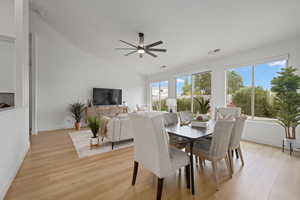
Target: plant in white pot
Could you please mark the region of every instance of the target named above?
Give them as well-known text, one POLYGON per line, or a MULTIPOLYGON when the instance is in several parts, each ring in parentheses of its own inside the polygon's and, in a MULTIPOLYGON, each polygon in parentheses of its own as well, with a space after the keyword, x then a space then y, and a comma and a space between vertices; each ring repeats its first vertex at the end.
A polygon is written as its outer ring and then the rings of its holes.
POLYGON ((92 117, 88 118, 88 126, 90 129, 92 133, 92 137, 90 139, 90 143, 91 145, 95 145, 99 144, 99 138, 98 133, 101 126, 100 120, 95 117, 92 117))
POLYGON ((74 117, 75 123, 75 128, 76 130, 80 130, 81 126, 81 121, 83 117, 83 113, 85 108, 85 105, 83 103, 79 102, 77 102, 70 104, 69 109, 69 110, 72 114, 73 119, 74 117))
POLYGON ((276 93, 276 104, 278 111, 277 117, 278 121, 277 122, 284 128, 285 134, 285 140, 283 141, 283 149, 284 151, 284 141, 289 142, 291 152, 293 152, 292 147, 296 142, 296 128, 300 122, 300 95, 297 91, 300 87, 300 76, 296 74, 297 69, 292 67, 286 67, 281 70, 281 72, 278 72, 279 76, 274 78, 271 82, 272 86, 271 91, 276 93))
POLYGON ((208 127, 208 123, 211 118, 208 113, 209 113, 210 109, 210 101, 209 99, 205 100, 204 98, 200 96, 201 97, 194 97, 194 99, 198 104, 199 105, 195 105, 195 109, 199 112, 198 113, 196 117, 196 118, 197 119, 192 121, 192 126, 197 127, 208 127))

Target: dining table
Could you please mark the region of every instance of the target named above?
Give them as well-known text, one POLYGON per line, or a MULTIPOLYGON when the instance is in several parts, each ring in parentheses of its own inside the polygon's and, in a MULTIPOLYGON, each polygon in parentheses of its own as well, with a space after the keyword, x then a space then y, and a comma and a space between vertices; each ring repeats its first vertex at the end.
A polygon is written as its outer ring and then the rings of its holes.
POLYGON ((170 135, 177 137, 182 138, 186 141, 186 143, 190 145, 190 156, 189 154, 190 160, 190 174, 191 176, 190 181, 192 193, 193 195, 195 194, 194 179, 194 162, 193 149, 194 143, 198 140, 205 138, 212 134, 214 130, 215 121, 211 120, 208 122, 206 127, 193 127, 191 124, 187 125, 176 124, 167 126, 166 128, 166 132, 170 135))

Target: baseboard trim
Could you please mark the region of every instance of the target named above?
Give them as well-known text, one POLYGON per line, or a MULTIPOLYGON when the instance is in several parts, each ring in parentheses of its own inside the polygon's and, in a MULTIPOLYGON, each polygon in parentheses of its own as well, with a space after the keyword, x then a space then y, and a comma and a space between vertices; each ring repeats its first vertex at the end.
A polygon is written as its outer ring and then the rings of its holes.
POLYGON ((0 199, 4 199, 4 198, 10 187, 18 172, 25 158, 25 157, 29 150, 30 146, 29 140, 26 144, 26 145, 23 152, 21 154, 18 160, 16 161, 15 166, 12 166, 11 170, 11 174, 8 174, 9 177, 8 177, 6 181, 4 181, 4 187, 3 191, 0 191, 0 199))

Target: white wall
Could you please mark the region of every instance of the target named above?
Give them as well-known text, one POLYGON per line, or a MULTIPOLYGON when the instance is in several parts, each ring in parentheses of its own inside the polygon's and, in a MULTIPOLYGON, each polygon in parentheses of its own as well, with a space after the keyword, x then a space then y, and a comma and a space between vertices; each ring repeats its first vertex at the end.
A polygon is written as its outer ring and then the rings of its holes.
MULTIPOLYGON (((165 80, 169 80, 169 82, 175 84, 175 77, 186 74, 207 71, 212 71, 212 107, 221 106, 225 106, 226 91, 225 80, 225 71, 235 66, 244 66, 248 64, 254 64, 260 62, 269 61, 275 58, 288 56, 289 60, 289 65, 296 66, 300 71, 300 37, 284 41, 282 41, 277 43, 243 52, 239 54, 234 55, 222 58, 217 60, 213 60, 213 56, 210 60, 196 63, 169 70, 161 73, 152 75, 147 78, 147 87, 152 81, 165 80)), ((268 122, 260 122, 248 120, 245 129, 243 137, 248 140, 271 145, 280 146, 283 138, 283 130, 279 125, 268 122)), ((169 93, 170 97, 176 97, 176 89, 173 85, 168 88, 170 89, 169 93)), ((150 92, 148 87, 146 96, 147 96, 148 103, 150 100, 150 92)), ((298 130, 298 140, 300 144, 300 135, 298 130)))
POLYGON ((0 35, 8 36, 13 37, 15 36, 15 32, 14 13, 14 1, 12 0, 1 0, 0 3, 0 35))
POLYGON ((24 131, 29 129, 28 126, 28 108, 18 108, 13 110, 0 111, 0 125, 1 129, 0 140, 0 186, 0 199, 4 198, 5 194, 13 180, 18 171, 19 167, 20 167, 29 147, 28 131, 24 131))
POLYGON ((61 34, 57 32, 40 17, 31 12, 31 30, 35 34, 37 74, 37 125, 39 131, 46 130, 66 128, 73 127, 73 122, 68 111, 68 105, 74 101, 79 100, 86 103, 88 98, 91 98, 93 87, 110 88, 119 88, 123 90, 123 100, 127 102, 131 110, 138 104, 145 102, 145 77, 138 74, 132 69, 121 66, 115 66, 111 63, 108 63, 82 51, 67 41, 61 34))
POLYGON ((28 105, 26 97, 26 93, 28 90, 28 79, 25 78, 28 76, 28 67, 27 46, 26 44, 28 36, 28 0, 1 0, 0 5, 0 34, 7 36, 16 36, 15 47, 15 74, 17 78, 15 82, 16 102, 16 107, 15 109, 0 111, 0 128, 1 126, 0 138, 0 199, 3 199, 19 168, 29 147, 29 117, 28 105))
POLYGON ((0 87, 0 92, 5 92, 14 93, 15 91, 15 84, 16 78, 15 80, 16 75, 15 64, 15 48, 14 41, 12 41, 4 40, 3 37, 0 37, 0 87))

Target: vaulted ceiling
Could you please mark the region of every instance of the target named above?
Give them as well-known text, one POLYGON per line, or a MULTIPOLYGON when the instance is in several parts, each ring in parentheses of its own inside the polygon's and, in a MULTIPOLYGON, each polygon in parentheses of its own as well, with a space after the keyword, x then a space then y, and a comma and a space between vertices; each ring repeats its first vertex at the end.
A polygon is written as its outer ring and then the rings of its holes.
POLYGON ((228 0, 224 1, 216 0, 50 0, 32 0, 32 4, 44 14, 43 18, 54 28, 80 49, 113 63, 118 67, 131 66, 140 73, 149 74, 161 71, 160 66, 165 65, 170 69, 195 61, 200 61, 211 57, 216 58, 297 36, 300 32, 300 10, 300 0, 253 0, 249 1, 237 0, 228 0), (118 40, 122 40, 137 43, 137 32, 143 32, 145 36, 145 44, 161 40, 165 43, 159 47, 168 49, 168 53, 158 53, 159 57, 155 58, 146 55, 141 60, 136 53, 127 57, 123 56, 124 52, 116 51, 115 47, 126 47, 118 40), (223 49, 220 53, 213 55, 208 55, 208 51, 217 48, 223 49))

